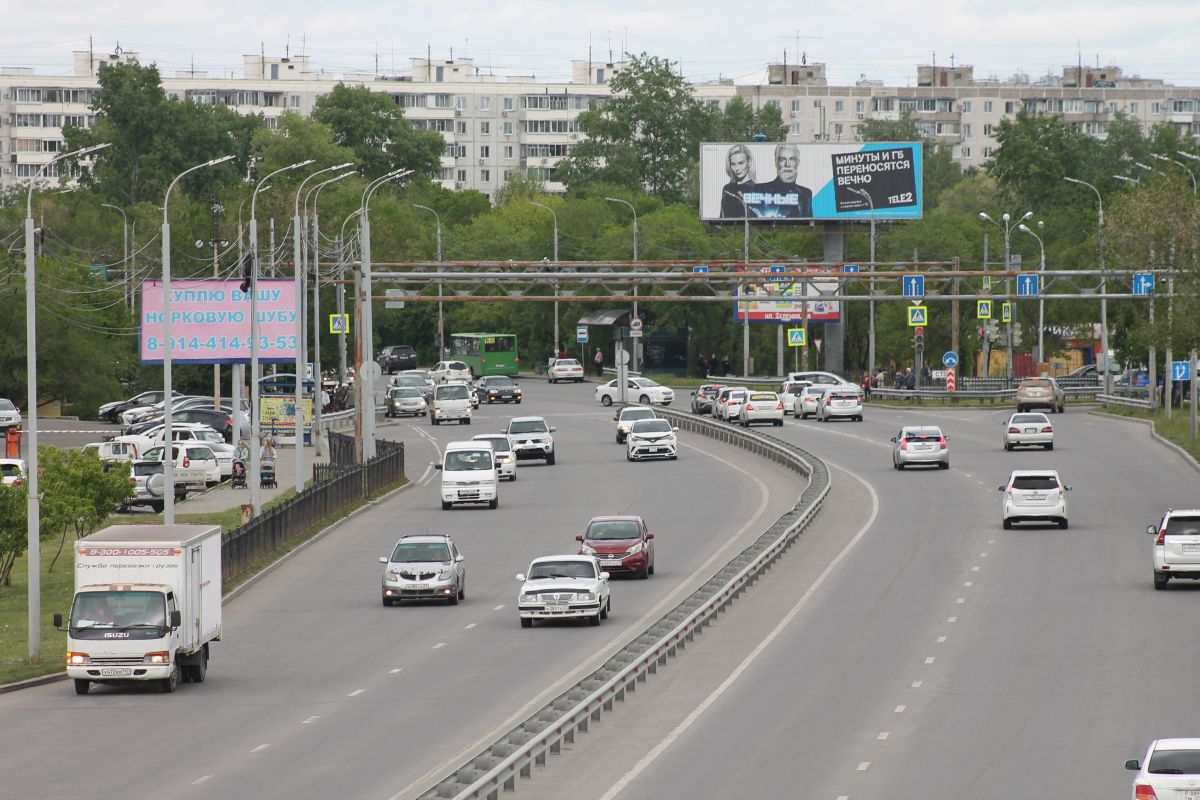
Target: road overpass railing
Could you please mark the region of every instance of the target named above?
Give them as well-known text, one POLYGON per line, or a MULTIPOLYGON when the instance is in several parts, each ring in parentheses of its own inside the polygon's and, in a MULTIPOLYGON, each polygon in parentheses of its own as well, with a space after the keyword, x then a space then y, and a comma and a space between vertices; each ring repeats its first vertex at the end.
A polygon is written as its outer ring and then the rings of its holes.
POLYGON ((535 765, 543 765, 550 754, 556 754, 620 701, 681 650, 767 570, 805 530, 818 513, 830 489, 830 474, 825 464, 807 451, 761 432, 744 430, 681 412, 663 409, 657 411, 683 431, 706 436, 744 449, 798 473, 807 481, 796 503, 763 534, 666 615, 638 635, 599 668, 422 794, 421 800, 484 798, 496 800, 503 791, 514 789, 519 778, 529 778, 535 765))

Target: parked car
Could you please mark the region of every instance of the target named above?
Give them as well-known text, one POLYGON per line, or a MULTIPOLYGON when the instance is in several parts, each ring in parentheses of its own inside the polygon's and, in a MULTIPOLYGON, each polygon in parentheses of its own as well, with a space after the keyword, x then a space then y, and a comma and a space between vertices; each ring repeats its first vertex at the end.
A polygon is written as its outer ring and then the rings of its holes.
MULTIPOLYGON (((179 443, 173 448, 173 452, 182 452, 177 463, 182 469, 202 470, 204 474, 203 484, 196 487, 204 489, 204 485, 214 485, 222 481, 222 468, 214 451, 206 444, 198 442, 179 443)), ((144 460, 157 461, 162 461, 164 457, 164 449, 161 444, 146 451, 144 455, 144 460)), ((230 463, 230 474, 232 471, 232 464, 230 463)))
POLYGON ((0 431, 5 431, 10 428, 19 427, 22 423, 22 416, 19 409, 8 399, 0 398, 0 431))
POLYGON ((717 394, 722 387, 720 384, 704 384, 691 393, 691 411, 695 414, 711 414, 712 406, 717 394))
POLYGON ((522 584, 518 597, 518 611, 522 627, 531 628, 535 620, 568 619, 587 619, 591 625, 598 626, 610 611, 609 573, 602 570, 597 557, 585 555, 557 555, 537 558, 532 561, 526 573, 517 574, 516 579, 522 584))
POLYGON ((465 558, 449 535, 439 534, 403 535, 395 545, 390 556, 380 557, 379 561, 385 565, 382 581, 382 604, 386 607, 397 605, 403 600, 446 600, 449 605, 456 605, 466 598, 466 584, 467 572, 465 558))
POLYGON ((1169 509, 1158 524, 1147 527, 1147 533, 1156 536, 1152 551, 1153 576, 1155 589, 1164 589, 1172 578, 1200 579, 1200 509, 1169 509))
POLYGON ((1150 744, 1142 761, 1132 760, 1125 761, 1125 769, 1138 772, 1134 779, 1132 789, 1133 800, 1193 800, 1200 792, 1200 738, 1157 739, 1150 744))
POLYGON ((894 469, 901 470, 910 465, 923 464, 936 464, 939 469, 948 469, 950 465, 948 439, 937 426, 905 426, 890 440, 893 445, 892 457, 894 469))
POLYGON ((743 406, 747 399, 749 394, 748 390, 741 388, 733 388, 722 397, 723 401, 718 408, 722 420, 732 423, 739 422, 743 406))
POLYGON ((390 375, 397 371, 417 368, 418 363, 417 354, 414 348, 409 345, 395 345, 385 347, 378 353, 377 360, 384 372, 390 375))
POLYGON ((472 437, 472 441, 488 442, 492 446, 497 467, 497 471, 499 479, 507 478, 511 481, 515 481, 517 477, 517 461, 511 441, 506 434, 482 434, 472 437))
POLYGON ((785 415, 790 413, 794 416, 799 416, 799 399, 803 388, 814 385, 809 381, 793 381, 789 380, 784 382, 780 390, 779 395, 782 401, 785 415))
MULTIPOLYGON (((656 404, 669 405, 674 399, 674 392, 669 388, 661 385, 651 379, 640 377, 632 377, 627 379, 625 402, 636 402, 642 405, 656 404)), ((616 378, 600 385, 595 389, 594 398, 605 406, 610 406, 613 402, 621 400, 620 386, 616 378)))
POLYGON ((615 441, 619 444, 624 443, 629 432, 635 421, 658 418, 653 409, 646 406, 625 406, 613 418, 616 423, 615 441))
POLYGON ((842 385, 828 389, 819 398, 816 411, 817 420, 821 422, 828 422, 835 418, 845 418, 860 422, 863 420, 863 398, 862 391, 855 385, 842 385))
POLYGON ((557 462, 554 440, 552 435, 556 428, 549 425, 543 417, 538 416, 514 417, 502 433, 507 434, 513 445, 513 450, 518 460, 527 459, 544 459, 547 465, 553 465, 557 462))
POLYGON ((1055 379, 1046 376, 1022 380, 1018 385, 1016 393, 1017 412, 1023 412, 1038 408, 1046 408, 1053 412, 1060 413, 1065 412, 1065 393, 1055 379))
POLYGON ((1046 415, 1042 413, 1016 413, 1011 415, 1008 421, 1004 423, 1005 432, 1003 438, 1004 449, 1011 452, 1015 447, 1034 446, 1040 446, 1047 450, 1052 450, 1054 446, 1054 433, 1052 424, 1046 415))
MULTIPOLYGON (((120 421, 119 415, 130 408, 151 405, 161 402, 166 394, 160 390, 152 390, 140 393, 133 397, 123 401, 114 401, 101 405, 98 410, 98 418, 102 421, 113 423, 120 421)), ((174 391, 173 396, 178 397, 183 396, 179 393, 174 391)))
POLYGON ((752 392, 748 393, 747 400, 740 413, 740 423, 744 428, 757 423, 767 423, 777 426, 783 426, 784 408, 781 398, 773 392, 752 392))
POLYGON ((82 449, 83 453, 91 452, 104 463, 130 462, 140 458, 137 446, 132 443, 113 440, 104 442, 86 444, 82 449))
POLYGON ((520 404, 523 398, 523 393, 519 385, 511 377, 505 376, 494 375, 480 377, 475 383, 473 389, 478 401, 490 404, 497 402, 520 404))
POLYGON ((428 411, 428 404, 421 389, 414 386, 391 386, 387 391, 385 403, 385 417, 414 416, 424 416, 428 411))
POLYGON ((1014 523, 1030 521, 1056 523, 1063 529, 1068 528, 1068 508, 1066 493, 1072 488, 1063 484, 1058 472, 1054 470, 1013 470, 1007 483, 997 487, 1003 493, 1002 502, 1002 521, 1004 529, 1010 529, 1014 523))
POLYGON ((626 453, 628 461, 636 461, 650 458, 677 459, 677 444, 676 429, 667 419, 642 419, 634 422, 626 439, 626 453))
POLYGON ((649 532, 647 524, 640 516, 624 515, 620 516, 601 516, 592 518, 583 534, 575 537, 580 543, 580 554, 597 557, 600 567, 612 575, 629 574, 644 580, 655 573, 655 555, 654 534, 649 532))
POLYGON ((0 484, 11 486, 17 486, 22 485, 26 477, 27 464, 23 459, 14 459, 4 458, 0 460, 0 484))
POLYGON ((579 361, 573 358, 558 358, 551 363, 548 369, 548 382, 552 383, 567 380, 581 383, 584 379, 584 370, 579 361))
POLYGON ((444 383, 453 381, 470 382, 474 377, 470 366, 464 362, 456 360, 439 361, 429 373, 435 383, 444 383))

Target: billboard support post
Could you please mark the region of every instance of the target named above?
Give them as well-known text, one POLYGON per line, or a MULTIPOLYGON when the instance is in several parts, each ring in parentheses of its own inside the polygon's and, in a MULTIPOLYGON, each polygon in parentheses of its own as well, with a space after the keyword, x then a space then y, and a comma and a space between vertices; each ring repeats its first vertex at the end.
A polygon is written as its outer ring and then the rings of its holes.
MULTIPOLYGON (((851 188, 852 192, 861 196, 868 202, 871 214, 870 221, 869 244, 869 274, 873 275, 875 270, 876 252, 876 223, 874 201, 870 193, 858 188, 851 188)), ((868 341, 868 376, 872 381, 876 373, 875 369, 876 359, 875 303, 872 298, 868 302, 869 312, 868 341)), ((872 279, 868 286, 868 295, 873 297, 875 293, 874 283, 872 279)))

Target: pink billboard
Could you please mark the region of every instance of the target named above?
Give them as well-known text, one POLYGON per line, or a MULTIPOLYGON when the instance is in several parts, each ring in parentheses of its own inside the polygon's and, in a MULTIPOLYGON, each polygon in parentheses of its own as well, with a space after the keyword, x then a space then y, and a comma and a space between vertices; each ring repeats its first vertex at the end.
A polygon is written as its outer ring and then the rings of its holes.
MULTIPOLYGON (((251 296, 240 289, 241 279, 209 280, 173 280, 171 286, 171 354, 174 363, 248 363, 251 358, 250 322, 251 318, 251 296)), ((259 279, 257 283, 258 353, 262 363, 295 362, 298 344, 296 334, 298 309, 293 281, 289 279, 259 279)), ((141 286, 140 341, 141 362, 145 364, 161 364, 166 344, 163 337, 164 317, 163 287, 161 281, 144 281, 141 286)))
POLYGON ((744 284, 736 289, 733 297, 742 299, 734 304, 734 320, 740 324, 747 315, 750 323, 797 323, 806 319, 810 323, 835 323, 841 321, 840 302, 827 297, 837 293, 840 281, 836 273, 855 271, 838 264, 799 264, 791 263, 760 268, 765 277, 762 284, 744 284), (822 273, 820 277, 815 277, 807 284, 794 282, 792 276, 800 273, 822 273))

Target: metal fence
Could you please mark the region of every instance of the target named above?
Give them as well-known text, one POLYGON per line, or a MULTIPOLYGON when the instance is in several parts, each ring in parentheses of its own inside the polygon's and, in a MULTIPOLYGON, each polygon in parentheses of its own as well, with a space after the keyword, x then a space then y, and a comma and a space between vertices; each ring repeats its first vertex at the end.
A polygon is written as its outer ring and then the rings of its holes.
POLYGON ((365 464, 315 464, 313 484, 300 493, 265 511, 245 524, 223 535, 222 551, 223 573, 228 576, 237 574, 248 568, 258 559, 273 552, 300 533, 350 505, 370 496, 405 476, 403 444, 379 439, 376 444, 378 455, 365 464))

